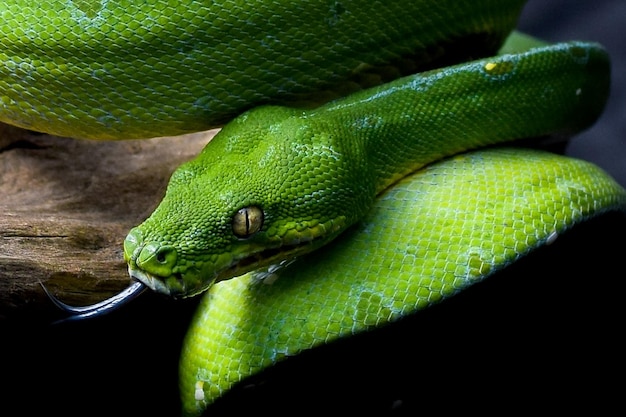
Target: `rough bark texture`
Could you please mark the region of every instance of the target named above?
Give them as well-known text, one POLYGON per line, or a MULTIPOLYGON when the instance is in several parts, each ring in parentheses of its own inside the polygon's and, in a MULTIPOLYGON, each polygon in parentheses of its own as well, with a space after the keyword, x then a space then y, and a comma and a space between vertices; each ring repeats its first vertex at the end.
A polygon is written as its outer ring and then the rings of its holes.
POLYGON ((43 283, 62 300, 72 304, 89 304, 103 299, 124 288, 129 282, 122 251, 122 243, 129 229, 143 220, 160 201, 171 172, 180 164, 196 155, 211 137, 213 132, 177 137, 137 141, 101 142, 67 139, 38 134, 3 125, 0 132, 0 319, 35 308, 39 303, 48 301, 39 283, 43 283))

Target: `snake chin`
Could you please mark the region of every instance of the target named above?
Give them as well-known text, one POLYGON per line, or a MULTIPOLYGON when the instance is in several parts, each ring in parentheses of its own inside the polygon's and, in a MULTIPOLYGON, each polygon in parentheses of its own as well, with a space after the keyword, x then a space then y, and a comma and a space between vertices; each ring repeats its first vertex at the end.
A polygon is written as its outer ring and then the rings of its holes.
POLYGON ((128 271, 131 279, 138 281, 145 285, 153 291, 170 296, 176 296, 185 292, 184 289, 185 286, 180 276, 174 279, 180 284, 182 291, 173 289, 172 287, 167 285, 162 279, 144 271, 129 266, 128 271))

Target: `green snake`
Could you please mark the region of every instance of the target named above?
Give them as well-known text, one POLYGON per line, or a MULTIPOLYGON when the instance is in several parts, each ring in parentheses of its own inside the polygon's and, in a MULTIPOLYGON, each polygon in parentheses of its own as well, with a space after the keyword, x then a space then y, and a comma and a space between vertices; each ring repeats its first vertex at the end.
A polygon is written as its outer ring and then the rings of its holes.
POLYGON ((162 202, 146 221, 129 232, 123 247, 133 284, 123 293, 94 306, 73 307, 54 301, 77 317, 90 317, 117 307, 147 288, 178 298, 206 294, 187 335, 180 366, 181 396, 185 414, 197 415, 240 380, 301 351, 383 325, 433 305, 486 278, 579 223, 606 212, 626 210, 626 191, 605 173, 589 163, 541 151, 502 146, 516 140, 549 136, 568 137, 592 125, 602 111, 609 92, 609 57, 599 44, 576 41, 549 45, 512 31, 526 1, 247 1, 10 1, 0 6, 0 121, 56 135, 95 139, 127 139, 182 134, 226 125, 196 158, 175 170, 162 202))

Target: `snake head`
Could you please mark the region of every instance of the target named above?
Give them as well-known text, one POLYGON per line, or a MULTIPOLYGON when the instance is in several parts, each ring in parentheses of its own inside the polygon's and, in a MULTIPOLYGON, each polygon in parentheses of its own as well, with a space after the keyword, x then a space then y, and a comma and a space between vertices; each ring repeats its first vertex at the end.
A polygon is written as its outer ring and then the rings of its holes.
POLYGON ((156 291, 177 297, 192 296, 205 290, 214 282, 238 276, 250 271, 269 267, 314 249, 333 238, 363 215, 361 211, 375 198, 369 187, 357 185, 364 183, 357 159, 352 148, 344 149, 319 129, 313 129, 302 111, 267 105, 245 113, 224 127, 195 159, 182 165, 172 175, 163 200, 149 218, 129 232, 124 244, 124 252, 131 277, 156 291))

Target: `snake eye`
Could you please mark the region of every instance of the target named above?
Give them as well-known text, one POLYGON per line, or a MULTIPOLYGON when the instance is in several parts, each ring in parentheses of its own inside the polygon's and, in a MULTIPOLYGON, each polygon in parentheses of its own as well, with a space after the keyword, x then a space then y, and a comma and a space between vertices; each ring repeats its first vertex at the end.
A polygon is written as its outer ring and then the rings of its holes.
POLYGON ((239 210, 234 215, 232 224, 233 232, 238 238, 247 238, 259 231, 263 225, 264 215, 262 210, 256 206, 249 206, 251 207, 246 207, 239 210))

